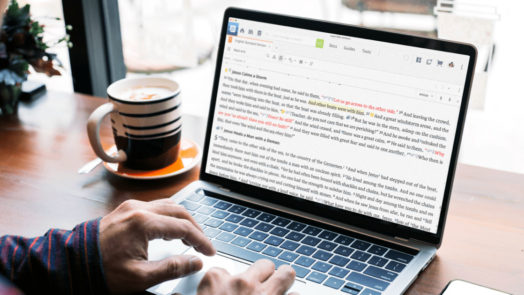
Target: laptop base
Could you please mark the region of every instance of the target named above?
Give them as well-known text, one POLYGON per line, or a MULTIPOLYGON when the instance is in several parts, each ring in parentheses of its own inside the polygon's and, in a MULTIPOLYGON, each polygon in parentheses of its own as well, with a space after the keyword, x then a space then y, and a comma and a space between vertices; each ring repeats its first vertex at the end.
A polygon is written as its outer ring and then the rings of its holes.
MULTIPOLYGON (((215 240, 218 252, 214 257, 206 257, 196 252, 179 241, 170 241, 156 240, 150 242, 149 251, 149 260, 157 260, 174 255, 191 254, 201 257, 204 263, 204 268, 199 272, 185 278, 164 282, 147 290, 154 294, 196 294, 197 287, 201 279, 207 270, 212 267, 222 267, 232 274, 242 273, 251 264, 250 259, 243 259, 241 254, 231 251, 227 255, 227 249, 220 249, 225 244, 215 240)), ((397 241, 393 238, 389 238, 344 226, 340 226, 340 230, 348 230, 360 237, 362 233, 374 241, 378 238, 386 243, 391 243, 392 241, 400 247, 405 247, 419 250, 414 257, 398 275, 398 276, 383 292, 367 288, 353 294, 367 294, 366 290, 373 294, 402 294, 416 278, 421 271, 430 263, 436 252, 436 248, 430 245, 425 245, 415 241, 397 241)), ((229 200, 236 199, 247 207, 245 201, 252 202, 254 207, 262 205, 270 210, 278 206, 260 203, 263 201, 226 191, 215 185, 204 181, 196 181, 172 197, 178 204, 197 192, 203 190, 221 195, 229 200)), ((304 278, 297 278, 290 291, 295 291, 301 294, 314 294, 318 292, 322 294, 344 294, 341 289, 336 290, 327 286, 309 281, 304 278)), ((312 220, 319 220, 319 217, 310 216, 299 212, 292 212, 297 214, 297 218, 302 217, 312 220)), ((282 209, 282 214, 290 213, 288 208, 275 208, 282 209)), ((327 226, 332 226, 328 220, 324 220, 327 226)))

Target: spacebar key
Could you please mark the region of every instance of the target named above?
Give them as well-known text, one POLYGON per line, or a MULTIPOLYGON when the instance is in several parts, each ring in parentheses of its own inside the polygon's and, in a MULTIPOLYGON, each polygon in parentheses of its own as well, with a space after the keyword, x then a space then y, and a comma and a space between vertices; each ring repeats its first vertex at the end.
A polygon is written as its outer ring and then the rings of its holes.
POLYGON ((217 251, 236 257, 242 259, 252 262, 262 259, 267 259, 271 261, 275 264, 275 268, 277 268, 281 265, 286 264, 290 264, 280 260, 276 259, 272 257, 267 256, 244 249, 231 244, 226 243, 216 240, 211 241, 215 247, 217 251))

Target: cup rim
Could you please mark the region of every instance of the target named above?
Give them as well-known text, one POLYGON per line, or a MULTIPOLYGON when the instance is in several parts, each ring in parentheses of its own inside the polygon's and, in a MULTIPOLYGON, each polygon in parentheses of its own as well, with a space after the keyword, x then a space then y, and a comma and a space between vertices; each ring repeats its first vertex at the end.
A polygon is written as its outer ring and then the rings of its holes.
POLYGON ((129 104, 133 104, 137 105, 148 104, 160 103, 175 97, 179 95, 181 90, 179 84, 175 81, 171 79, 162 77, 137 77, 135 78, 124 78, 114 82, 108 86, 106 92, 109 99, 122 103, 129 104), (151 85, 153 88, 154 86, 161 87, 169 87, 172 91, 170 94, 153 99, 149 100, 138 101, 134 101, 118 98, 118 94, 114 92, 121 90, 118 88, 127 88, 121 84, 130 84, 129 86, 140 84, 155 84, 156 81, 157 85, 151 85))

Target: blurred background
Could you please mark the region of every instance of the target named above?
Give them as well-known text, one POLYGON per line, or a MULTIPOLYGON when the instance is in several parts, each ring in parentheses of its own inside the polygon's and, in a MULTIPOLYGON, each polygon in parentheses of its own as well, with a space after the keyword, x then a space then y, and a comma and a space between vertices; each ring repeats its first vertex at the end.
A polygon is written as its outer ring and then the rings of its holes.
MULTIPOLYGON (((88 27, 105 27, 106 31, 119 34, 122 39, 113 38, 122 52, 124 66, 122 76, 160 75, 176 79, 182 86, 184 97, 184 112, 207 117, 214 71, 216 49, 223 12, 227 6, 233 6, 338 22, 438 38, 450 39, 474 44, 479 49, 479 54, 459 160, 463 163, 524 174, 524 98, 522 82, 524 75, 524 39, 520 30, 524 27, 524 1, 512 0, 288 0, 220 0, 118 0, 116 5, 109 9, 83 12, 96 14, 83 20, 88 27), (98 13, 107 14, 105 19, 117 19, 116 23, 107 22, 96 23, 98 13)), ((52 48, 64 65, 60 76, 49 78, 42 74, 32 73, 28 80, 45 83, 48 90, 69 92, 78 91, 103 96, 103 89, 79 89, 84 80, 73 65, 83 60, 76 55, 84 49, 96 53, 98 49, 89 39, 89 31, 85 43, 73 40, 71 51, 65 45, 52 48)), ((30 3, 33 16, 46 26, 45 40, 54 40, 66 34, 66 21, 75 18, 70 5, 66 0, 19 0, 20 4, 30 3)), ((81 31, 82 25, 73 26, 72 30, 67 32, 73 36, 81 31)), ((94 63, 110 63, 107 56, 101 61, 90 61, 94 63)), ((84 5, 84 10, 89 10, 89 6, 84 5)))

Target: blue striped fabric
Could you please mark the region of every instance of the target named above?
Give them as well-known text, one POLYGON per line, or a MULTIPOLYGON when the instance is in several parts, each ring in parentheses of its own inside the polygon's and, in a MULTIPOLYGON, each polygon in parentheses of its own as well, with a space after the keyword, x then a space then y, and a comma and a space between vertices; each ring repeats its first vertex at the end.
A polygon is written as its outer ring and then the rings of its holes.
POLYGON ((32 238, 28 238, 17 236, 4 236, 0 238, 0 294, 20 294, 24 293, 31 294, 104 294, 109 293, 105 280, 98 245, 99 223, 101 218, 79 224, 71 231, 56 229, 51 229, 43 236, 32 238))

